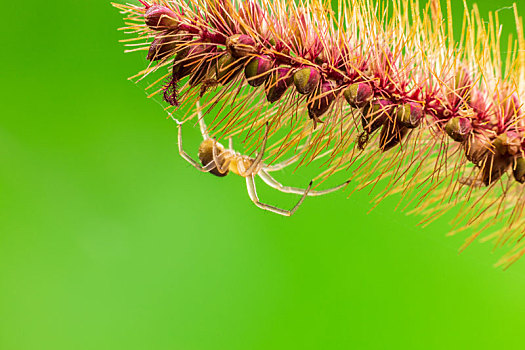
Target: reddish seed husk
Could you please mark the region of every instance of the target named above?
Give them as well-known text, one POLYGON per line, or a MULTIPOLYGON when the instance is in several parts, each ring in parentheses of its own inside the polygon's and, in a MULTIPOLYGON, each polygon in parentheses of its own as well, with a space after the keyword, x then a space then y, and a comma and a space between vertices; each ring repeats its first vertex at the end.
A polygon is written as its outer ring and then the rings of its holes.
POLYGON ((496 151, 503 155, 510 155, 512 156, 517 155, 520 150, 521 143, 521 139, 517 133, 512 131, 508 131, 501 134, 494 140, 493 144, 496 149, 496 151))
POLYGON ((237 60, 228 52, 224 52, 217 61, 215 69, 216 69, 216 78, 219 83, 223 84, 227 84, 233 80, 238 74, 242 69, 242 62, 237 60))
POLYGON ((237 34, 229 37, 226 41, 226 46, 229 51, 233 57, 238 58, 247 57, 245 56, 251 55, 256 53, 255 46, 255 42, 253 38, 248 35, 242 34, 237 34))
POLYGON ((269 72, 272 68, 272 60, 270 56, 266 55, 262 55, 253 57, 245 67, 245 76, 249 85, 257 87, 263 84, 269 76, 269 72))
POLYGON ((326 113, 336 98, 335 91, 335 83, 331 81, 324 81, 317 89, 315 93, 311 98, 308 104, 308 109, 309 117, 316 122, 322 122, 319 118, 326 113))
MULTIPOLYGON (((482 180, 486 186, 500 179, 503 174, 509 169, 513 162, 516 154, 519 152, 521 141, 517 133, 510 131, 508 131, 497 136, 492 143, 493 146, 492 151, 487 152, 484 161, 480 163, 482 170, 482 180)), ((520 178, 519 173, 517 178, 520 178)))
POLYGON ((406 103, 397 108, 397 121, 402 125, 408 128, 415 128, 419 126, 423 117, 423 110, 420 104, 414 103, 406 103))
POLYGON ((146 25, 152 29, 157 30, 176 29, 178 25, 176 18, 176 14, 170 9, 164 6, 160 5, 152 5, 146 12, 144 16, 146 25))
POLYGON ((512 158, 501 154, 499 152, 493 153, 488 152, 485 161, 481 165, 482 172, 481 174, 483 183, 487 186, 500 179, 503 174, 508 170, 512 163, 512 158))
POLYGON ((408 133, 409 129, 395 122, 396 121, 387 120, 383 126, 379 138, 379 147, 383 153, 391 149, 401 143, 401 142, 408 133))
POLYGON ((461 142, 465 141, 472 131, 472 125, 469 119, 467 118, 453 117, 455 118, 450 119, 445 126, 445 131, 454 141, 461 142))
POLYGON ((486 157, 488 152, 491 147, 490 141, 488 140, 486 136, 479 134, 471 134, 463 144, 465 152, 466 158, 473 163, 480 166, 483 161, 486 157))
POLYGON ((268 102, 273 103, 279 100, 283 95, 292 82, 292 76, 289 68, 279 68, 271 73, 270 78, 266 82, 265 86, 266 94, 268 102))
POLYGON ((376 100, 370 103, 363 108, 362 117, 361 119, 363 128, 368 134, 371 134, 381 127, 383 124, 389 120, 393 120, 393 115, 394 107, 393 103, 387 100, 382 99, 380 100, 376 100))
POLYGON ((357 83, 351 85, 344 90, 343 94, 346 100, 352 107, 357 108, 363 107, 371 101, 373 97, 373 91, 369 84, 365 83, 357 83))
POLYGON ((515 164, 513 170, 513 174, 516 181, 520 183, 525 183, 525 159, 521 156, 515 160, 515 164))
POLYGON ((147 59, 151 61, 156 61, 170 56, 174 54, 177 44, 176 36, 165 33, 166 34, 159 35, 151 44, 147 55, 147 59))
POLYGON ((314 91, 320 81, 321 75, 317 69, 313 67, 305 67, 295 72, 293 77, 295 86, 298 92, 302 94, 309 94, 314 91))
POLYGON ((176 62, 174 68, 174 72, 178 77, 180 79, 194 72, 202 61, 206 59, 205 54, 213 49, 212 45, 202 44, 196 44, 191 46, 187 52, 180 52, 181 57, 179 60, 179 53, 176 57, 176 62))

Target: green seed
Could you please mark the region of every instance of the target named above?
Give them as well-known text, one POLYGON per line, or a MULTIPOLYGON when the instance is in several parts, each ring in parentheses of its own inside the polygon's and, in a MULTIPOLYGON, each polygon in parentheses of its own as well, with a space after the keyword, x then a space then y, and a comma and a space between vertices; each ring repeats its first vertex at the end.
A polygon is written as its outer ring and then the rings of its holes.
POLYGON ((299 93, 304 94, 310 94, 317 86, 319 82, 321 76, 319 72, 316 68, 312 67, 306 67, 295 72, 293 77, 296 88, 299 93))

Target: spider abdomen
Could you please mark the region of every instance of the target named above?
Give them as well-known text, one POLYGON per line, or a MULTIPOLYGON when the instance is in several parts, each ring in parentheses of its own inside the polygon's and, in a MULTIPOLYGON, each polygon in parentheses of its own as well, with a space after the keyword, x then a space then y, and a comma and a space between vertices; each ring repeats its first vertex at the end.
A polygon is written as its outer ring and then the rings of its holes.
POLYGON ((199 148, 198 155, 200 161, 203 166, 205 166, 212 162, 215 162, 215 167, 208 172, 219 177, 223 177, 227 175, 229 171, 228 167, 224 168, 225 157, 223 156, 224 151, 224 147, 219 143, 212 139, 205 139, 201 144, 199 148), (214 149, 215 147, 215 160, 214 157, 214 149), (217 160, 219 164, 215 161, 217 160))

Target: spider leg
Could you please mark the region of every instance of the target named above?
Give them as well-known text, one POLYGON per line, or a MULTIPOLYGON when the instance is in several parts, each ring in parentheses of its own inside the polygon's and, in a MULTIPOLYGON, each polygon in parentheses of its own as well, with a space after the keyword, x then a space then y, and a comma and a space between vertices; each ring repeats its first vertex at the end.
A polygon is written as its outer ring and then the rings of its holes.
POLYGON ((229 137, 228 140, 228 148, 231 150, 233 150, 233 142, 232 137, 229 137))
MULTIPOLYGON (((265 183, 271 187, 284 193, 288 193, 297 194, 301 195, 305 193, 305 189, 287 186, 283 185, 274 178, 264 169, 259 172, 258 174, 265 183)), ((335 187, 328 189, 319 191, 315 190, 308 191, 308 196, 319 196, 334 192, 340 189, 348 184, 351 181, 349 180, 335 187)))
POLYGON ((199 126, 203 139, 205 140, 210 138, 207 131, 207 127, 203 116, 201 107, 200 100, 198 100, 197 99, 196 104, 197 109, 199 126))
POLYGON ((261 163, 265 150, 269 131, 269 127, 268 122, 266 122, 265 127, 265 133, 263 141, 261 148, 258 153, 252 164, 243 173, 247 175, 252 175, 253 173, 261 163))
MULTIPOLYGON (((268 172, 273 172, 281 170, 296 162, 300 157, 302 152, 300 150, 300 153, 298 153, 290 158, 279 163, 273 165, 265 166, 265 170, 268 172)), ((331 153, 332 153, 332 150, 328 150, 315 157, 312 161, 315 160, 322 158, 331 153)))
POLYGON ((213 161, 215 164, 219 172, 224 174, 228 169, 231 162, 230 158, 225 155, 230 153, 227 151, 225 151, 219 155, 217 153, 217 144, 215 141, 212 150, 213 161))
POLYGON ((309 185, 305 191, 304 189, 303 195, 297 203, 291 210, 287 210, 263 203, 260 202, 257 195, 255 183, 253 174, 246 177, 246 183, 249 196, 253 203, 258 207, 264 210, 267 210, 277 214, 285 216, 289 216, 293 215, 300 205, 301 205, 308 194, 313 182, 311 181, 309 185))
POLYGON ((299 153, 298 153, 288 159, 278 163, 268 166, 265 167, 265 171, 272 172, 281 170, 296 162, 299 158, 301 154, 299 153))
POLYGON ((178 123, 178 147, 179 153, 183 159, 184 159, 195 168, 203 172, 208 172, 212 170, 216 167, 216 165, 214 161, 210 162, 205 166, 203 166, 186 153, 183 149, 182 140, 182 123, 178 123))
MULTIPOLYGON (((311 135, 308 135, 305 144, 299 147, 296 154, 288 159, 272 165, 266 166, 265 169, 268 172, 272 172, 281 170, 296 162, 304 151, 306 147, 310 144, 311 139, 311 135)), ((326 155, 332 151, 327 151, 322 154, 316 157, 316 159, 324 157, 326 155)))
POLYGON ((308 135, 307 139, 304 145, 303 145, 298 149, 298 153, 286 160, 285 160, 273 165, 265 167, 265 170, 269 172, 277 171, 281 170, 294 163, 297 161, 307 145, 309 144, 311 139, 311 135, 308 135))

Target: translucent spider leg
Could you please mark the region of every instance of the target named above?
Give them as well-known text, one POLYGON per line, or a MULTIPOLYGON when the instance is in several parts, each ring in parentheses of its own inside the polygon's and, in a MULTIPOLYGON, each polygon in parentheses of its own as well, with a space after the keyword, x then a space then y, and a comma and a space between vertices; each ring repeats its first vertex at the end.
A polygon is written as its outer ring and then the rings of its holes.
MULTIPOLYGON (((298 149, 298 153, 288 159, 272 165, 266 166, 265 169, 266 172, 272 172, 279 171, 298 161, 303 153, 307 148, 310 143, 311 135, 309 135, 304 145, 303 145, 298 149)), ((332 150, 328 150, 316 156, 313 160, 316 160, 324 157, 332 152, 332 150)))
MULTIPOLYGON (((274 178, 265 170, 261 170, 258 174, 265 183, 271 187, 284 193, 288 193, 297 194, 301 195, 305 193, 305 189, 287 186, 283 185, 274 178)), ((331 193, 336 191, 342 188, 348 184, 352 180, 349 180, 339 185, 325 190, 316 191, 318 190, 312 190, 308 191, 308 196, 319 196, 331 193)))
POLYGON ((206 123, 205 123, 200 103, 200 100, 197 100, 196 103, 198 118, 199 126, 201 133, 202 136, 204 140, 210 139, 209 135, 208 135, 206 123))
MULTIPOLYGON (((214 142, 212 150, 213 161, 216 165, 217 168, 220 173, 226 173, 226 172, 229 168, 229 166, 231 162, 227 156, 223 153, 222 154, 218 154, 218 147, 216 142, 214 142), (223 158, 227 158, 227 160, 223 162, 221 160, 225 159, 223 158)), ((228 151, 224 151, 228 153, 230 152, 228 151)))
POLYGON ((250 175, 258 168, 262 161, 263 156, 265 151, 267 140, 269 132, 269 125, 267 121, 265 124, 265 132, 262 145, 261 144, 261 148, 252 164, 248 167, 244 173, 245 174, 250 175))
POLYGON ((286 210, 267 204, 260 202, 257 195, 255 183, 253 174, 246 177, 246 183, 249 196, 253 203, 258 207, 262 209, 267 210, 274 213, 285 216, 289 216, 293 215, 298 208, 303 202, 308 194, 312 186, 312 180, 306 190, 305 189, 302 196, 295 206, 290 210, 286 210))
POLYGON ((175 120, 177 122, 178 126, 178 148, 180 156, 184 159, 195 168, 200 171, 203 172, 209 172, 214 169, 216 165, 214 161, 208 163, 207 165, 203 166, 198 162, 195 160, 183 150, 182 139, 182 125, 179 121, 175 120))
MULTIPOLYGON (((302 151, 299 152, 301 153, 298 153, 290 158, 279 163, 265 167, 266 172, 272 172, 279 171, 293 164, 299 160, 302 153, 302 151)), ((313 159, 311 160, 316 160, 326 156, 327 155, 333 152, 331 151, 333 150, 328 150, 317 156, 313 159)))
POLYGON ((298 153, 288 159, 285 160, 270 166, 265 167, 266 172, 272 172, 281 170, 298 161, 305 148, 309 145, 311 139, 311 135, 308 135, 307 139, 305 143, 298 151, 298 153))

